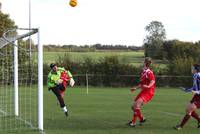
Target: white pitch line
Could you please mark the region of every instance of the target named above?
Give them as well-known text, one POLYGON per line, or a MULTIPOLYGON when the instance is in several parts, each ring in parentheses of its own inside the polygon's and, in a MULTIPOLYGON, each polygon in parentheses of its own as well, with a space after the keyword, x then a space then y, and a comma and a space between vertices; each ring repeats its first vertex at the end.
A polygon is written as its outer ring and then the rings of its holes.
MULTIPOLYGON (((32 123, 21 118, 18 117, 14 119, 16 119, 22 121, 31 128, 33 129, 37 129, 34 127, 33 127, 32 123)), ((0 109, 0 113, 4 114, 6 117, 8 114, 8 113, 0 109)))
POLYGON ((0 113, 5 114, 3 115, 8 115, 6 112, 0 109, 0 113))
POLYGON ((21 121, 22 121, 31 128, 33 129, 37 129, 34 127, 33 127, 32 123, 21 118, 17 117, 16 119, 20 120, 21 121))
POLYGON ((163 111, 157 111, 157 112, 161 113, 172 116, 181 117, 183 115, 176 113, 169 112, 163 111))

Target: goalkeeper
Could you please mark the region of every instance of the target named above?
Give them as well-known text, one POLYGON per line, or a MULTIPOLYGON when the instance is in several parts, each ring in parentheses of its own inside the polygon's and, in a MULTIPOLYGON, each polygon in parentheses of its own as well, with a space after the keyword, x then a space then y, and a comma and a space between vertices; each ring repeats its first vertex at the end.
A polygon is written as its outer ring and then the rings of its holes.
POLYGON ((51 70, 48 75, 48 88, 49 92, 51 90, 56 96, 60 104, 60 106, 64 112, 67 117, 68 115, 68 111, 66 106, 64 102, 64 91, 65 91, 69 81, 70 86, 73 87, 75 83, 73 79, 72 74, 71 75, 70 71, 64 69, 66 68, 62 67, 57 67, 57 65, 53 63, 51 63, 50 66, 51 70))
POLYGON ((184 90, 186 92, 191 92, 193 94, 193 98, 192 99, 186 108, 186 113, 181 122, 181 123, 174 127, 177 130, 179 130, 183 128, 186 123, 187 123, 190 118, 191 117, 192 117, 197 120, 197 128, 200 128, 200 117, 196 112, 196 110, 200 108, 200 65, 196 64, 194 64, 191 71, 193 75, 193 87, 189 88, 185 88, 181 90, 184 90))

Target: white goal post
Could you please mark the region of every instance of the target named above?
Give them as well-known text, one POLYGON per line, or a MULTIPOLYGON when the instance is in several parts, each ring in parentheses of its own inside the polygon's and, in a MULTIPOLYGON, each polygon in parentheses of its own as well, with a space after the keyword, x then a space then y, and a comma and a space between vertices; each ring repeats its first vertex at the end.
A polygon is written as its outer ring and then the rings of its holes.
MULTIPOLYGON (((14 78, 13 83, 14 88, 13 97, 13 106, 14 112, 13 112, 15 116, 16 117, 20 116, 21 113, 20 112, 19 102, 20 98, 19 91, 18 86, 19 88, 19 76, 18 71, 19 73, 18 66, 18 54, 19 48, 21 49, 18 44, 18 41, 23 39, 32 35, 36 35, 37 40, 36 44, 37 42, 37 74, 38 77, 37 82, 37 125, 36 127, 34 126, 34 128, 36 128, 40 130, 42 131, 44 130, 43 125, 43 47, 41 43, 40 45, 40 36, 39 29, 37 28, 30 28, 32 29, 26 28, 17 28, 15 29, 11 29, 5 32, 1 38, 0 39, 0 49, 1 49, 9 45, 13 45, 14 48, 13 51, 13 76, 10 76, 14 78), (20 34, 15 31, 19 30, 24 31, 26 31, 22 33, 24 34, 20 34), (15 34, 11 36, 10 37, 9 33, 13 33, 16 32, 15 34)), ((24 119, 19 118, 17 119, 24 120, 25 123, 30 124, 32 125, 29 126, 33 127, 33 126, 32 124, 24 119)), ((4 57, 8 56, 3 53, 0 53, 0 56, 4 57)), ((5 111, 1 110, 1 106, 0 108, 0 112, 6 114, 7 114, 5 111)), ((3 76, 2 79, 4 79, 3 76)), ((7 127, 9 125, 8 123, 7 127)), ((5 75, 7 74, 2 74, 5 75)), ((3 91, 6 92, 8 91, 3 91)), ((27 106, 30 107, 32 106, 27 106)), ((1 120, 0 122, 1 124, 1 120)))

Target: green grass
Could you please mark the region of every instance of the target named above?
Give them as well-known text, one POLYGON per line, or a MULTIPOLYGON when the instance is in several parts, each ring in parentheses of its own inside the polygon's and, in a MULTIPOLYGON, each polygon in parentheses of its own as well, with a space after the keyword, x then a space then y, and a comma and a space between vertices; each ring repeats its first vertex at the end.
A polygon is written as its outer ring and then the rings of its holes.
MULTIPOLYGON (((114 56, 118 56, 119 60, 120 63, 125 64, 130 64, 135 66, 139 66, 143 64, 142 61, 143 63, 144 56, 144 52, 142 51, 135 52, 135 51, 130 52, 126 52, 120 51, 119 52, 113 51, 101 51, 97 52, 44 52, 44 61, 45 63, 49 63, 56 62, 59 57, 63 57, 66 53, 71 59, 71 60, 76 62, 81 63, 87 58, 91 58, 95 61, 93 62, 97 62, 105 57, 114 56)), ((154 64, 157 65, 164 67, 166 67, 167 62, 165 61, 162 62, 162 60, 154 60, 154 64)))
MULTIPOLYGON (((89 88, 89 95, 86 94, 86 88, 76 87, 77 88, 68 88, 65 97, 65 101, 69 109, 69 117, 66 118, 61 110, 57 104, 56 99, 52 92, 50 92, 44 89, 44 128, 46 134, 112 134, 176 134, 200 134, 200 129, 196 129, 196 122, 193 118, 187 123, 184 129, 180 131, 176 131, 171 128, 178 123, 181 119, 184 114, 185 107, 191 98, 191 94, 182 92, 177 89, 173 88, 157 88, 155 96, 151 102, 146 105, 142 106, 142 111, 146 118, 148 119, 144 126, 138 126, 135 128, 131 128, 125 125, 132 115, 131 106, 132 102, 132 98, 136 96, 139 92, 130 93, 128 88, 89 88)), ((38 133, 31 131, 26 131, 26 134, 33 134, 38 133)))
MULTIPOLYGON (((136 66, 141 66, 144 58, 144 52, 142 51, 137 51, 139 52, 133 51, 128 52, 122 51, 118 51, 120 52, 114 51, 99 51, 97 52, 44 52, 43 56, 44 58, 44 63, 48 63, 49 64, 53 62, 57 62, 58 58, 60 57, 62 58, 65 54, 71 58, 71 60, 76 62, 81 63, 87 58, 91 58, 95 62, 97 62, 105 57, 114 56, 118 56, 120 64, 130 64, 136 66)), ((167 61, 158 60, 154 60, 154 64, 162 67, 165 68, 168 63, 167 61)), ((33 56, 36 60, 37 56, 36 55, 33 56)))
POLYGON ((59 55, 61 58, 65 54, 69 55, 71 59, 77 62, 81 62, 86 58, 91 58, 96 61, 97 61, 107 56, 118 56, 121 62, 122 61, 124 63, 141 63, 141 60, 144 56, 144 52, 118 52, 106 51, 104 52, 44 52, 44 62, 49 63, 54 62, 58 59, 59 55))
POLYGON ((36 127, 37 121, 36 115, 37 111, 36 106, 37 108, 37 90, 36 86, 30 86, 32 87, 26 86, 28 87, 23 86, 19 86, 19 116, 14 116, 14 90, 12 86, 8 86, 4 87, 5 86, 0 86, 0 131, 3 130, 13 131, 17 129, 30 129, 30 122, 33 127, 36 127))

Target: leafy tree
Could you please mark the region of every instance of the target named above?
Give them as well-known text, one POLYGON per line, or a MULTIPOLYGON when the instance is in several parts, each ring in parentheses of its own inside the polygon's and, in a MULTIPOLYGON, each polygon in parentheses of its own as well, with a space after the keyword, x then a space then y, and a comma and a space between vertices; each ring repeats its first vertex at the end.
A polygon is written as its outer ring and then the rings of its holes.
MULTIPOLYGON (((21 39, 19 40, 18 41, 18 62, 19 74, 28 74, 26 80, 30 80, 28 81, 31 82, 31 75, 32 73, 30 65, 31 67, 35 66, 35 63, 32 61, 30 61, 29 52, 27 51, 28 41, 25 41, 21 39)), ((14 45, 12 44, 8 44, 0 49, 0 54, 2 55, 0 59, 0 61, 2 64, 0 68, 1 68, 5 69, 3 70, 9 75, 4 77, 8 77, 7 80, 11 82, 13 75, 12 69, 14 57, 13 56, 13 51, 14 45)), ((0 11, 0 37, 2 37, 5 32, 6 32, 10 29, 16 29, 17 27, 14 21, 10 19, 9 15, 4 13, 0 11)), ((6 34, 6 36, 11 37, 18 35, 17 30, 15 30, 7 33, 6 34)), ((19 75, 19 79, 23 78, 23 80, 25 76, 19 75)), ((26 82, 25 80, 24 82, 26 82)))
POLYGON ((4 14, 4 13, 0 11, 0 21, 1 19, 0 24, 0 37, 2 37, 3 33, 9 29, 16 28, 15 22, 12 20, 10 18, 8 14, 4 14))
POLYGON ((177 40, 172 40, 168 41, 165 41, 163 45, 164 47, 164 51, 166 54, 166 58, 171 61, 176 59, 179 58, 187 57, 187 58, 191 57, 195 62, 198 62, 200 58, 199 54, 200 52, 200 43, 196 42, 198 43, 189 42, 185 42, 177 40))
POLYGON ((157 21, 153 21, 145 27, 145 31, 147 32, 146 38, 144 39, 145 55, 146 56, 151 57, 157 59, 163 59, 163 43, 166 38, 166 32, 164 28, 164 26, 161 22, 157 21))

